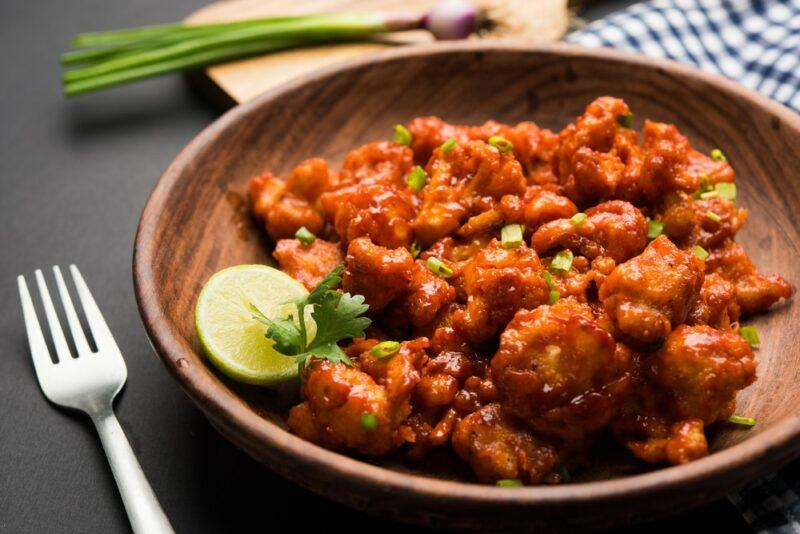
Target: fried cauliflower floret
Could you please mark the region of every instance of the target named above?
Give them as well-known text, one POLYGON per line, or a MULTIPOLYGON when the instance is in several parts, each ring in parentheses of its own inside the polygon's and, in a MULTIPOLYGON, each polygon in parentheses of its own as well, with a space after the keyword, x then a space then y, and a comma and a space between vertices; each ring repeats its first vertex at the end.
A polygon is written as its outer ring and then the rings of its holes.
POLYGON ((325 276, 345 260, 340 245, 317 238, 310 245, 306 245, 295 239, 282 239, 277 242, 273 255, 278 262, 282 270, 293 278, 303 283, 306 288, 311 290, 319 284, 325 276))
POLYGON ((605 202, 586 210, 586 219, 577 224, 569 219, 560 219, 544 224, 531 237, 531 245, 540 255, 555 248, 567 248, 580 255, 593 259, 599 256, 607 256, 619 263, 623 262, 640 253, 645 246, 647 238, 647 220, 637 208, 625 201, 614 200, 605 202))
POLYGON ((381 311, 393 300, 400 295, 408 288, 411 278, 414 261, 410 253, 405 248, 390 249, 376 245, 367 238, 359 238, 352 241, 348 247, 345 263, 345 268, 342 278, 342 285, 344 290, 353 294, 363 295, 371 313, 375 314, 381 311))
POLYGON ((718 248, 711 251, 710 256, 705 260, 708 272, 716 272, 734 284, 736 295, 736 299, 741 309, 741 314, 747 316, 767 310, 770 306, 781 299, 787 299, 791 297, 793 292, 791 285, 778 275, 767 276, 761 275, 742 247, 729 239, 718 248))
POLYGON ((730 329, 732 323, 738 321, 740 314, 740 308, 736 299, 735 286, 716 272, 705 275, 699 297, 692 307, 687 319, 687 323, 696 325, 705 324, 723 330, 730 329))
POLYGON ((525 189, 525 180, 519 163, 510 153, 502 153, 496 148, 481 141, 470 141, 459 144, 446 154, 440 150, 436 151, 427 166, 427 171, 430 177, 428 183, 422 191, 422 207, 412 225, 415 234, 421 243, 426 246, 456 231, 470 215, 476 200, 484 197, 497 200, 508 194, 522 194, 525 189))
POLYGON ((549 288, 541 275, 542 266, 535 251, 523 244, 513 249, 505 249, 498 240, 494 239, 480 252, 467 262, 463 269, 463 289, 467 297, 466 309, 454 313, 453 324, 457 331, 472 343, 479 343, 488 339, 500 332, 518 309, 523 308, 531 309, 548 301, 549 288))
POLYGON ((436 275, 428 269, 424 260, 416 260, 413 265, 409 283, 407 289, 399 301, 404 313, 415 327, 422 327, 434 321, 441 311, 456 298, 456 290, 445 279, 436 275))
POLYGON ((492 374, 501 396, 503 406, 540 433, 570 440, 576 440, 605 426, 614 415, 620 397, 627 387, 628 379, 626 370, 629 363, 629 350, 616 343, 612 335, 601 327, 595 319, 590 307, 571 299, 561 299, 554 305, 518 311, 501 336, 499 349, 491 361, 492 374))
POLYGON ((639 177, 636 181, 631 183, 622 195, 625 199, 635 203, 640 201, 653 206, 660 202, 664 195, 674 191, 682 191, 690 193, 697 189, 700 180, 687 172, 687 159, 691 147, 686 137, 681 134, 674 125, 654 122, 647 120, 642 131, 643 137, 641 149, 643 156, 639 177))
POLYGON ((407 188, 406 177, 413 165, 413 154, 410 148, 387 142, 374 142, 362 146, 348 153, 344 160, 340 174, 340 181, 343 186, 349 186, 355 184, 381 184, 402 189, 407 188))
POLYGON ((586 112, 573 123, 567 126, 559 135, 559 144, 554 161, 557 176, 567 196, 580 207, 590 205, 595 202, 615 197, 619 183, 624 180, 628 162, 632 160, 632 155, 636 148, 636 132, 621 125, 619 119, 629 114, 630 110, 625 102, 619 99, 608 97, 600 97, 586 107, 586 112))
POLYGON ((737 208, 733 202, 720 196, 716 196, 705 199, 701 198, 694 200, 686 193, 679 191, 666 194, 661 207, 662 213, 660 218, 664 225, 664 233, 674 242, 683 248, 698 245, 708 250, 733 237, 744 223, 747 217, 747 210, 737 208))
POLYGON ((357 359, 360 369, 342 364, 334 364, 326 360, 313 360, 305 372, 302 393, 304 401, 290 411, 288 422, 290 430, 304 438, 331 448, 353 448, 364 454, 375 455, 386 454, 404 441, 401 425, 408 417, 411 412, 410 398, 420 378, 419 370, 427 358, 424 351, 428 344, 425 338, 402 342, 399 352, 390 358, 376 359, 367 350, 357 359), (363 414, 374 415, 377 423, 374 430, 362 423, 363 414))
POLYGON ((415 161, 423 165, 427 163, 434 151, 450 138, 456 139, 460 142, 466 142, 469 138, 466 127, 460 126, 452 125, 435 116, 427 116, 414 119, 406 125, 412 137, 411 148, 414 154, 415 161))
POLYGON ((752 349, 742 337, 733 332, 717 330, 706 325, 696 326, 681 325, 668 336, 664 345, 655 356, 655 380, 667 393, 672 414, 678 419, 700 419, 707 425, 726 419, 734 412, 736 393, 753 382, 756 377, 756 361, 752 349))
POLYGON ((643 253, 617 266, 600 287, 599 297, 617 330, 632 340, 644 344, 663 338, 676 326, 684 322, 692 304, 696 300, 702 286, 704 263, 691 252, 681 251, 666 236, 659 236, 647 246, 643 253))
POLYGON ((577 208, 573 202, 566 197, 558 194, 542 186, 534 185, 527 188, 523 196, 511 195, 504 196, 501 200, 499 210, 503 221, 507 224, 522 224, 531 230, 535 230, 545 223, 558 219, 568 219, 577 213, 577 208))
POLYGON ((249 184, 249 195, 254 215, 263 221, 268 234, 275 240, 292 237, 300 228, 305 226, 308 230, 315 234, 321 233, 324 228, 325 222, 321 214, 309 200, 298 196, 288 190, 285 182, 268 173, 251 178, 249 184))
POLYGON ((456 425, 452 440, 453 448, 462 459, 468 462, 481 482, 492 483, 504 479, 513 479, 520 480, 527 484, 537 484, 550 475, 560 460, 557 449, 546 441, 536 437, 506 413, 500 405, 495 403, 488 405, 464 418, 456 425))

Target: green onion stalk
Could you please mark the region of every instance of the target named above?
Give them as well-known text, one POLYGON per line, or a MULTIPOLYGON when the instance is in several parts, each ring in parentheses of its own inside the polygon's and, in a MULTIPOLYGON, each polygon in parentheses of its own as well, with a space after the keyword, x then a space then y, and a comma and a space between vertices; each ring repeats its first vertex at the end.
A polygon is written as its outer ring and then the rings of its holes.
POLYGON ((71 44, 75 49, 62 55, 61 62, 67 69, 62 76, 64 92, 70 96, 91 92, 156 76, 225 62, 250 56, 305 46, 366 40, 387 33, 422 29, 430 31, 437 39, 463 39, 488 27, 489 23, 485 13, 464 0, 443 0, 426 14, 343 13, 264 18, 222 23, 193 25, 180 23, 80 34, 74 37, 71 44))

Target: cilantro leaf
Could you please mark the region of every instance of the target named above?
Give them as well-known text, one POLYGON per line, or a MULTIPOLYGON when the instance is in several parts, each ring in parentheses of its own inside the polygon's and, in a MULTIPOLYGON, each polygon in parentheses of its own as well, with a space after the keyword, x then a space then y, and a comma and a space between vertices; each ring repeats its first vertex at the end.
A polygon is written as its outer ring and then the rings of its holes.
POLYGON ((343 339, 364 337, 364 330, 372 323, 368 317, 358 317, 368 310, 368 306, 364 302, 364 297, 360 295, 352 296, 348 293, 340 294, 334 291, 328 291, 320 303, 314 306, 312 317, 315 321, 317 328, 316 335, 307 348, 309 352, 313 352, 316 348, 325 346, 343 339))
POLYGON ((343 270, 343 265, 339 265, 332 270, 311 292, 304 300, 303 298, 305 304, 320 304, 322 301, 328 293, 339 287, 342 281, 341 274, 343 270))
POLYGON ((278 319, 270 319, 265 316, 252 304, 249 305, 254 318, 268 327, 266 337, 274 341, 274 348, 279 352, 285 355, 295 355, 304 351, 304 344, 302 340, 302 334, 292 315, 286 318, 278 319))

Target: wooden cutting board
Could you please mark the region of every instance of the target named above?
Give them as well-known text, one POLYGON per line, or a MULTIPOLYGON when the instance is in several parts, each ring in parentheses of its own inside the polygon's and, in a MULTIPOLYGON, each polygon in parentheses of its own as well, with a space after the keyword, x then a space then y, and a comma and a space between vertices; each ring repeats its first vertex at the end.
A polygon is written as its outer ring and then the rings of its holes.
MULTIPOLYGON (((379 42, 319 46, 271 54, 210 67, 192 78, 216 98, 233 103, 242 103, 269 89, 314 70, 392 46, 429 42, 433 39, 427 31, 412 31, 393 34, 379 42)), ((190 15, 186 20, 191 23, 204 23, 270 16, 349 11, 386 11, 425 12, 439 1, 437 0, 223 0, 211 4, 190 15)), ((567 0, 478 0, 474 2, 490 10, 492 17, 502 20, 505 24, 491 35, 482 38, 510 38, 537 41, 554 41, 560 39, 566 31, 568 22, 567 0)))

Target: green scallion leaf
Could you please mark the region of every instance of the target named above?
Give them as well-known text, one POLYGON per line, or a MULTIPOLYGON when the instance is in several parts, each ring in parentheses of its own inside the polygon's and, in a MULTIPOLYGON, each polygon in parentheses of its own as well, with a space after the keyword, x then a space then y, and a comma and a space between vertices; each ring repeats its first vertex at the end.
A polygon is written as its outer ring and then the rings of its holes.
POLYGON ((703 193, 710 191, 714 189, 713 185, 710 182, 710 177, 705 173, 700 176, 700 183, 697 190, 692 193, 691 197, 695 200, 699 199, 703 193))
POLYGON ((729 417, 728 422, 742 426, 751 427, 755 426, 756 422, 754 418, 738 416, 739 415, 733 415, 729 417))
POLYGON ((397 353, 400 349, 400 343, 396 341, 384 341, 375 345, 370 351, 372 356, 380 359, 389 357, 397 353))
POLYGON ((496 485, 502 487, 520 487, 524 485, 521 480, 515 479, 501 479, 496 482, 496 485))
POLYGON ((706 260, 708 258, 709 254, 704 248, 698 245, 695 245, 692 250, 695 255, 702 260, 706 260))
POLYGON ((718 195, 717 191, 713 190, 711 191, 707 191, 700 194, 699 197, 702 199, 707 199, 717 197, 718 195))
POLYGON ((491 136, 488 140, 488 144, 498 149, 500 152, 505 153, 513 150, 513 144, 509 140, 504 137, 500 136, 491 136))
POLYGON ((546 270, 542 270, 542 276, 545 281, 547 285, 549 290, 551 290, 551 291, 555 289, 554 282, 552 276, 550 272, 546 270))
POLYGON ((394 142, 401 145, 410 146, 412 142, 412 134, 404 125, 398 124, 394 126, 394 142))
POLYGON ((647 238, 654 239, 662 234, 664 226, 663 222, 659 220, 649 220, 647 226, 647 238))
POLYGON ((307 246, 311 245, 315 240, 316 238, 314 234, 310 232, 307 228, 303 226, 295 232, 295 238, 299 240, 303 244, 307 246))
POLYGON ((715 185, 715 190, 719 196, 727 199, 732 201, 736 199, 737 195, 737 187, 735 183, 725 182, 720 182, 715 185))
POLYGON ((722 220, 720 216, 714 212, 709 210, 705 214, 706 217, 711 220, 718 223, 722 220))
POLYGON ((557 290, 550 290, 548 296, 548 303, 551 305, 555 304, 560 298, 560 292, 557 290))
POLYGON ((454 275, 452 270, 439 259, 435 257, 429 257, 426 262, 426 266, 430 271, 439 276, 443 278, 448 278, 454 275))
POLYGON ((713 160, 717 162, 726 162, 727 160, 726 156, 724 154, 719 148, 716 148, 711 150, 710 155, 712 159, 713 160))
POLYGON ((409 174, 407 178, 407 182, 414 192, 420 192, 425 186, 428 180, 428 176, 424 169, 420 166, 415 166, 409 174))
POLYGON ((626 128, 631 128, 633 124, 634 116, 632 112, 625 115, 621 115, 617 117, 617 120, 620 125, 626 128))
POLYGON ((745 339, 750 346, 758 346, 760 343, 760 337, 758 331, 756 327, 751 325, 743 326, 738 330, 741 337, 745 339))
POLYGON ((459 141, 455 138, 449 138, 441 145, 441 149, 444 154, 449 154, 457 145, 459 141))
POLYGON ((360 421, 360 425, 362 429, 368 432, 372 432, 376 430, 378 421, 376 415, 372 413, 366 412, 361 415, 360 421))
POLYGON ((579 212, 574 215, 570 218, 570 222, 575 226, 579 226, 587 219, 587 215, 585 213, 579 212))
POLYGON ((419 242, 420 241, 415 240, 412 244, 409 249, 410 254, 412 255, 413 259, 417 259, 417 258, 421 252, 421 246, 419 242))
POLYGON ((510 249, 519 247, 523 241, 523 230, 522 225, 516 224, 504 226, 501 231, 501 243, 503 248, 510 249))
POLYGON ((563 274, 569 271, 571 268, 574 256, 571 250, 566 249, 557 253, 552 259, 549 267, 551 271, 559 274, 563 274))

